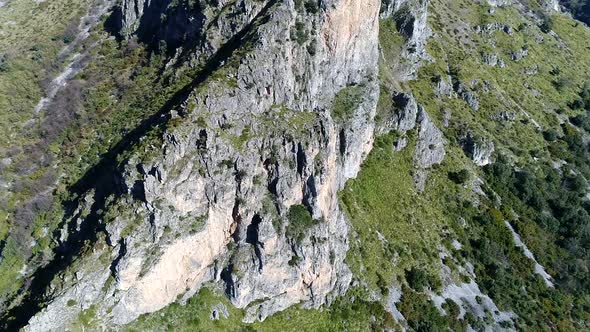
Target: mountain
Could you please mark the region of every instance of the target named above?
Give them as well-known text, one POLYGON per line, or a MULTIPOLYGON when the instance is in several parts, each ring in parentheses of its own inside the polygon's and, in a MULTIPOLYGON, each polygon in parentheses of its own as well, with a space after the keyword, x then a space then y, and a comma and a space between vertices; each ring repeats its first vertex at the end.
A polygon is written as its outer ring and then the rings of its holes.
POLYGON ((121 330, 241 330, 578 331, 590 329, 590 197, 588 193, 590 112, 590 29, 585 25, 584 3, 549 0, 292 0, 121 0, 62 0, 44 1, 10 0, 0 3, 0 124, 3 133, 0 145, 0 326, 6 331, 121 330))

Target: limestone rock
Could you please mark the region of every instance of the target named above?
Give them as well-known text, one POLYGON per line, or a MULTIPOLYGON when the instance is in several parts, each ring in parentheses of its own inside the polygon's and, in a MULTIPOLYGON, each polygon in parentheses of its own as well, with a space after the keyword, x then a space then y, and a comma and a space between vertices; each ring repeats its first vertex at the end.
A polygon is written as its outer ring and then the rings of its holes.
POLYGON ((418 119, 419 127, 418 137, 414 154, 414 167, 415 165, 414 182, 416 187, 419 192, 424 191, 427 178, 427 169, 442 162, 445 156, 444 141, 443 134, 430 119, 427 112, 420 106, 419 107, 418 119))
POLYGON ((461 141, 461 145, 467 156, 468 156, 473 160, 476 165, 480 166, 484 166, 492 162, 491 157, 494 151, 494 146, 493 142, 485 140, 481 138, 476 138, 469 132, 466 137, 461 141))
POLYGON ((474 92, 471 91, 466 88, 461 82, 457 82, 455 85, 455 90, 458 95, 464 100, 473 111, 478 111, 479 109, 479 100, 474 92))
POLYGON ((381 3, 381 8, 380 15, 382 19, 391 18, 396 22, 396 26, 402 35, 404 35, 407 39, 402 51, 402 58, 404 58, 404 68, 400 68, 400 74, 398 78, 401 82, 412 79, 416 77, 416 73, 422 61, 430 59, 426 51, 425 47, 427 39, 431 36, 432 32, 427 23, 428 13, 428 6, 429 0, 386 0, 381 3))
POLYGON ((491 116, 491 119, 498 121, 512 121, 516 120, 516 112, 512 112, 504 110, 502 110, 491 116))
POLYGON ((487 53, 482 56, 482 58, 483 62, 487 65, 494 67, 496 66, 502 68, 506 66, 504 61, 500 58, 498 56, 496 53, 487 53))
POLYGON ((396 93, 391 97, 393 107, 384 116, 383 123, 379 129, 380 133, 386 133, 393 130, 403 133, 415 127, 418 110, 418 106, 414 98, 411 94, 401 93, 396 93))
POLYGON ((211 308, 211 312, 210 319, 213 320, 218 320, 221 318, 227 319, 230 316, 227 308, 223 303, 218 303, 220 304, 215 305, 211 308))
POLYGON ((435 125, 429 117, 427 112, 420 106, 419 109, 419 116, 418 120, 419 126, 418 140, 416 145, 416 149, 414 155, 415 166, 421 169, 426 169, 436 164, 439 164, 443 161, 445 154, 443 134, 435 125))
MULTIPOLYGON (((242 29, 256 29, 256 39, 234 68, 215 58, 224 79, 211 79, 182 98, 168 116, 176 121, 163 135, 154 155, 147 157, 139 151, 133 154, 113 177, 118 194, 101 211, 122 211, 105 227, 110 245, 95 251, 109 262, 99 264, 89 257, 79 258, 79 271, 100 267, 101 274, 84 273, 73 285, 61 285, 62 291, 53 295, 46 308, 32 318, 26 331, 64 330, 77 316, 83 307, 63 308, 69 298, 81 296, 79 292, 88 289, 83 306, 93 305, 103 326, 116 326, 130 322, 142 314, 156 311, 179 299, 183 301, 195 294, 206 282, 221 285, 234 306, 247 309, 247 321, 259 320, 297 303, 315 309, 347 291, 352 275, 344 261, 348 247, 348 223, 338 204, 338 192, 349 178, 356 176, 373 143, 374 119, 379 92, 377 80, 379 2, 374 0, 333 0, 325 3, 325 10, 306 15, 306 21, 317 30, 304 45, 290 39, 290 29, 302 18, 293 2, 242 1, 241 11, 222 25, 227 28, 195 32, 204 43, 196 43, 193 54, 207 58, 242 29), (293 205, 303 205, 313 217, 315 223, 298 236, 290 235, 288 212, 293 205), (354 101, 344 116, 337 117, 332 110, 336 94, 353 91, 354 101), (308 47, 313 42, 316 52, 309 52, 308 47)), ((145 9, 158 4, 126 1, 123 6, 134 6, 124 20, 130 34, 137 34, 147 17, 145 9)), ((86 215, 81 213, 71 223, 82 224, 86 215)), ((168 38, 166 32, 157 38, 168 38)))
POLYGON ((436 81, 435 82, 436 84, 434 88, 436 96, 439 98, 446 97, 451 97, 453 94, 453 89, 452 80, 451 78, 448 74, 446 78, 440 77, 436 77, 436 81))
POLYGON ((511 53, 511 59, 516 62, 521 60, 527 56, 528 54, 528 49, 525 47, 511 53))

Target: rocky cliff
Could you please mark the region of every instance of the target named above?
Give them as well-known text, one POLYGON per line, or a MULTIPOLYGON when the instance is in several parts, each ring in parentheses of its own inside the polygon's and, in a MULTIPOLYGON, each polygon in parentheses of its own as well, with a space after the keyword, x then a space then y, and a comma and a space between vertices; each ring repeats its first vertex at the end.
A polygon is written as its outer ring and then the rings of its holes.
MULTIPOLYGON (((9 330, 43 331, 82 330, 125 330, 132 324, 167 315, 177 302, 190 308, 206 290, 214 289, 220 297, 198 310, 220 330, 229 319, 231 326, 278 328, 272 322, 329 316, 335 330, 499 330, 533 329, 548 321, 555 326, 584 327, 584 302, 570 294, 584 282, 563 275, 565 257, 584 267, 580 238, 565 247, 559 240, 564 224, 583 224, 587 207, 584 163, 567 153, 586 156, 585 141, 576 135, 587 125, 576 105, 584 104, 581 75, 590 61, 575 59, 581 48, 570 40, 579 27, 560 16, 557 1, 333 0, 223 0, 189 1, 123 0, 112 8, 103 28, 110 34, 91 45, 113 42, 125 56, 114 70, 129 71, 128 81, 116 82, 115 92, 101 96, 97 114, 123 103, 116 94, 140 83, 141 70, 124 63, 138 54, 140 67, 158 63, 152 91, 145 91, 146 101, 164 99, 159 106, 108 147, 87 170, 69 186, 56 222, 43 224, 43 239, 51 238, 53 251, 22 269, 23 287, 9 302, 1 326, 9 330), (549 191, 562 188, 578 206, 574 214, 549 191), (574 308, 571 318, 551 304, 564 300, 574 308), (551 187, 531 190, 545 180, 551 187), (554 16, 560 30, 552 31, 554 16)), ((113 55, 87 50, 78 77, 86 79, 87 66, 113 55)), ((98 9, 111 3, 97 1, 98 9)), ((159 330, 157 324, 142 329, 159 330)))
MULTIPOLYGON (((338 193, 347 179, 356 175, 373 142, 374 117, 378 95, 377 75, 379 2, 370 0, 343 0, 318 4, 259 2, 219 3, 196 9, 179 5, 165 22, 154 22, 153 12, 162 10, 159 3, 124 1, 122 8, 122 30, 125 36, 139 34, 144 24, 158 25, 163 37, 174 28, 191 31, 203 42, 194 49, 172 50, 199 61, 197 54, 210 73, 171 106, 167 115, 174 124, 167 128, 158 144, 145 140, 139 152, 132 154, 112 177, 116 187, 100 209, 105 230, 105 246, 81 260, 77 273, 63 273, 64 282, 46 308, 31 320, 27 330, 59 330, 71 323, 81 309, 93 308, 104 320, 104 324, 124 324, 144 313, 153 312, 180 298, 188 299, 207 281, 216 280, 223 284, 233 304, 248 311, 247 321, 262 320, 271 314, 297 303, 316 308, 347 290, 352 274, 343 262, 348 246, 348 224, 338 205, 338 193), (224 8, 237 12, 229 25, 224 8), (78 299, 75 306, 66 305, 73 299, 78 299)), ((86 209, 95 210, 97 188, 86 191, 86 209)), ((70 223, 84 224, 86 216, 81 212, 70 223)))

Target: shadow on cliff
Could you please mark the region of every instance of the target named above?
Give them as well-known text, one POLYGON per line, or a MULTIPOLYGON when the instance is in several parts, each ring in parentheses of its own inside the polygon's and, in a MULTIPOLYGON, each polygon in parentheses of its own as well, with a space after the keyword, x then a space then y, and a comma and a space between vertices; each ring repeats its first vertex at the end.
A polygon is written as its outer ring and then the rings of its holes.
POLYGON ((145 1, 141 10, 135 7, 140 5, 139 1, 130 2, 129 8, 123 8, 119 5, 115 6, 104 25, 106 31, 117 37, 119 41, 125 39, 124 23, 126 19, 125 11, 132 11, 136 15, 142 13, 134 33, 138 41, 148 46, 150 51, 172 55, 178 47, 182 46, 187 49, 191 49, 197 45, 203 30, 205 20, 204 9, 200 2, 183 2, 172 6, 171 0, 163 0, 161 1, 145 1))
MULTIPOLYGON (((181 88, 155 113, 142 121, 138 126, 128 133, 113 147, 107 152, 102 155, 99 162, 88 170, 77 182, 68 188, 72 200, 63 203, 64 217, 60 229, 67 224, 69 235, 66 241, 60 244, 54 251, 54 259, 46 265, 38 269, 29 280, 28 287, 23 287, 13 300, 19 304, 4 313, 0 322, 0 330, 7 331, 17 331, 27 325, 28 321, 37 313, 45 307, 55 294, 49 293, 49 287, 53 279, 66 269, 86 248, 90 248, 96 243, 100 232, 106 233, 105 227, 101 220, 102 211, 106 208, 106 198, 112 195, 119 196, 123 190, 119 178, 114 175, 118 174, 125 162, 118 163, 117 157, 124 153, 129 151, 140 141, 141 137, 154 130, 165 128, 171 118, 170 111, 182 103, 197 86, 205 82, 211 74, 222 67, 245 42, 256 40, 256 26, 266 23, 268 13, 279 0, 271 0, 266 5, 246 26, 222 46, 218 50, 201 68, 193 73, 191 82, 181 88), (77 208, 84 205, 85 196, 93 190, 93 200, 89 215, 85 217, 76 232, 76 220, 81 217, 77 208), (15 300, 22 297, 20 301, 15 300)), ((54 235, 59 237, 58 230, 54 235)))

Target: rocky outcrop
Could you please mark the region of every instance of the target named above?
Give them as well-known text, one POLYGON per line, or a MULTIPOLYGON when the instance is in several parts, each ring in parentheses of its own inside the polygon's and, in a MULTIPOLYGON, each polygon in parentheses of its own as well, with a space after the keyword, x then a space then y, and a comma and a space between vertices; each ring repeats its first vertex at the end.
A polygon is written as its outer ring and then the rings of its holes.
POLYGON ((503 110, 501 110, 491 116, 490 118, 496 121, 515 121, 517 116, 515 112, 503 110))
POLYGON ((485 25, 479 25, 474 28, 474 31, 481 34, 490 35, 498 31, 502 31, 510 35, 513 33, 513 28, 508 25, 498 22, 493 22, 485 25))
POLYGON ((498 57, 499 56, 495 53, 491 53, 487 54, 484 54, 482 57, 483 62, 487 65, 494 67, 497 66, 501 68, 505 67, 506 66, 504 61, 498 57))
POLYGON ((479 109, 479 100, 476 94, 472 91, 467 88, 463 83, 459 82, 455 82, 454 87, 455 92, 462 98, 473 111, 478 111, 479 109))
POLYGON ((443 76, 435 77, 435 84, 434 89, 435 93, 438 98, 449 97, 453 96, 454 91, 453 90, 452 78, 448 74, 447 77, 441 77, 443 76))
POLYGON ((543 0, 541 2, 545 9, 545 10, 550 11, 560 11, 559 0, 543 0))
POLYGON ((467 156, 471 158, 476 165, 480 166, 484 166, 492 162, 491 157, 494 151, 494 146, 493 142, 485 140, 481 138, 476 138, 470 133, 468 133, 465 138, 461 141, 461 145, 463 149, 467 156))
POLYGON ((517 50, 511 53, 511 59, 514 61, 519 61, 528 56, 528 50, 525 46, 524 48, 517 50))
POLYGON ((419 109, 419 119, 418 117, 419 127, 418 139, 414 156, 415 165, 419 168, 424 169, 429 168, 436 164, 440 164, 444 158, 445 154, 444 145, 443 134, 436 126, 429 117, 427 112, 421 107, 419 109))
MULTIPOLYGON (((246 321, 263 320, 269 315, 297 303, 316 308, 348 289, 351 275, 344 262, 348 244, 348 225, 338 206, 337 192, 348 179, 356 175, 373 142, 374 115, 379 92, 377 81, 377 43, 379 3, 372 0, 340 0, 324 3, 321 11, 313 13, 295 7, 295 3, 265 3, 246 28, 256 30, 256 40, 248 40, 249 48, 245 54, 231 56, 223 44, 214 56, 221 66, 170 111, 173 123, 163 135, 161 145, 153 146, 145 140, 116 175, 120 193, 107 201, 99 213, 115 217, 96 217, 105 223, 107 247, 96 249, 96 255, 80 259, 79 270, 98 270, 93 274, 83 274, 55 288, 53 299, 45 309, 31 319, 28 331, 63 330, 81 310, 92 307, 104 325, 124 324, 144 313, 153 312, 177 300, 182 301, 195 294, 205 282, 222 283, 233 305, 247 310, 246 321), (334 115, 333 100, 349 90, 355 99, 342 114, 334 115), (288 216, 293 206, 304 206, 314 221, 310 224, 300 224, 288 216), (292 29, 307 35, 307 39, 293 38, 292 29), (71 298, 81 298, 75 306, 68 307, 64 304, 71 298), (228 60, 217 60, 229 54, 228 60)), ((124 20, 130 31, 146 17, 138 11, 124 20)), ((83 223, 85 217, 82 213, 74 223, 83 223)), ((250 35, 240 33, 241 42, 250 35)))
POLYGON ((427 169, 442 162, 445 156, 443 133, 436 126, 429 117, 428 113, 420 106, 418 112, 418 118, 419 128, 418 137, 414 154, 414 163, 416 170, 414 176, 414 180, 417 190, 420 192, 424 191, 427 177, 427 169))
POLYGON ((392 105, 391 109, 387 109, 388 113, 383 115, 382 123, 378 130, 380 134, 384 134, 393 130, 400 132, 402 134, 409 130, 413 129, 416 125, 416 121, 418 113, 418 106, 412 94, 400 93, 395 92, 391 97, 392 105))
POLYGON ((428 0, 386 0, 381 3, 381 18, 385 19, 390 18, 394 20, 398 30, 406 39, 401 55, 404 60, 404 68, 400 68, 398 80, 403 81, 414 79, 422 61, 430 59, 425 48, 426 42, 432 33, 427 24, 428 12, 428 0))

